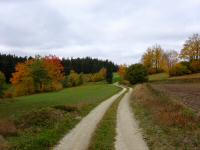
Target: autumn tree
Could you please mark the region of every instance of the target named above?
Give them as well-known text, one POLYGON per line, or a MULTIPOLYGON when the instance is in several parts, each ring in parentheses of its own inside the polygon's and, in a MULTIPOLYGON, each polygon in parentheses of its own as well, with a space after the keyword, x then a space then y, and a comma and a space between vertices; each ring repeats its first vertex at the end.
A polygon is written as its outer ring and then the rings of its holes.
POLYGON ((50 86, 50 90, 60 90, 62 87, 61 81, 64 79, 64 68, 62 64, 60 59, 58 57, 51 55, 49 56, 45 56, 47 57, 42 58, 42 60, 44 64, 44 66, 48 73, 49 79, 51 82, 50 86))
POLYGON ((102 67, 104 68, 101 68, 99 72, 98 72, 100 75, 102 80, 106 78, 107 71, 106 68, 102 67))
POLYGON ((44 61, 44 65, 47 70, 49 75, 51 79, 51 80, 60 81, 63 79, 64 75, 64 68, 62 64, 60 59, 58 57, 54 56, 47 56, 42 59, 44 61))
POLYGON ((164 58, 165 56, 164 60, 165 60, 167 64, 167 68, 168 70, 172 68, 173 66, 177 64, 178 60, 178 52, 174 50, 168 50, 170 51, 166 51, 164 54, 164 58))
POLYGON ((69 75, 65 77, 65 87, 70 87, 79 85, 80 81, 80 77, 79 74, 72 70, 71 70, 69 75))
POLYGON ((154 52, 152 48, 148 48, 146 52, 143 54, 142 58, 142 62, 145 67, 149 69, 152 68, 153 68, 154 60, 154 52))
POLYGON ((31 70, 30 74, 32 78, 34 83, 34 87, 37 93, 38 92, 45 90, 43 88, 44 85, 46 85, 51 82, 51 80, 47 70, 47 68, 45 68, 45 66, 42 60, 37 58, 36 58, 32 64, 31 66, 30 64, 30 72, 31 70))
POLYGON ((135 64, 130 66, 129 66, 127 70, 126 78, 131 84, 142 83, 148 81, 148 73, 146 67, 145 67, 141 64, 135 64))
POLYGON ((146 53, 143 54, 142 59, 142 64, 148 69, 149 73, 157 73, 162 71, 162 66, 163 68, 162 64, 164 56, 163 58, 163 56, 164 52, 162 48, 160 47, 162 46, 156 45, 154 46, 153 46, 147 49, 146 53))
POLYGON ((181 55, 180 53, 181 58, 185 59, 191 61, 189 62, 196 60, 200 61, 200 35, 198 34, 193 34, 193 36, 191 37, 189 37, 189 39, 185 41, 183 48, 181 51, 181 55))
POLYGON ((11 78, 11 82, 14 87, 15 87, 16 91, 16 95, 20 95, 31 94, 37 92, 49 91, 58 90, 62 88, 61 80, 62 80, 64 76, 63 72, 63 68, 58 58, 53 56, 50 56, 43 58, 37 56, 33 59, 30 59, 23 63, 20 63, 16 65, 15 73, 13 73, 13 77, 11 78))
POLYGON ((127 69, 127 65, 123 64, 124 65, 120 65, 119 68, 118 73, 122 80, 123 78, 124 80, 126 73, 127 69))
POLYGON ((154 65, 157 73, 158 72, 162 69, 162 68, 161 64, 163 56, 163 52, 164 52, 162 48, 160 47, 162 46, 156 45, 152 47, 152 48, 154 52, 154 56, 153 61, 154 59, 154 65))

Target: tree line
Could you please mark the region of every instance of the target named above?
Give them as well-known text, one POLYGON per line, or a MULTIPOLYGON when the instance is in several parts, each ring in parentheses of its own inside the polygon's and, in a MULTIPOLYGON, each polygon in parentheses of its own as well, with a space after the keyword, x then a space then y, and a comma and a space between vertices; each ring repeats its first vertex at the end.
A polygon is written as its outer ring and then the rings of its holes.
POLYGON ((121 81, 119 81, 123 84, 133 84, 140 83, 148 81, 148 75, 158 73, 165 72, 169 73, 170 76, 179 76, 181 75, 200 72, 200 35, 198 34, 194 34, 186 40, 179 54, 176 50, 164 50, 161 46, 157 44, 151 47, 147 48, 146 52, 142 55, 141 62, 138 64, 134 64, 129 66, 125 65, 120 65, 118 71, 119 76, 121 77, 121 81))
MULTIPOLYGON (((85 58, 62 58, 61 63, 62 64, 64 68, 63 70, 65 74, 65 75, 69 75, 71 70, 73 70, 78 73, 85 73, 83 74, 95 73, 99 72, 102 68, 109 68, 112 72, 116 72, 118 69, 118 65, 117 65, 110 61, 106 60, 101 60, 94 58, 87 57, 85 58)), ((0 71, 3 72, 6 78, 6 82, 9 83, 12 76, 12 72, 13 74, 15 71, 15 67, 18 63, 22 63, 28 60, 33 59, 33 57, 24 57, 8 54, 1 54, 0 52, 0 71)))
POLYGON ((141 61, 141 62, 147 69, 149 74, 151 74, 163 72, 167 72, 172 76, 194 73, 200 72, 200 35, 198 34, 194 34, 186 40, 179 54, 176 50, 169 50, 165 51, 160 45, 155 45, 151 47, 149 47, 143 55, 141 61))
MULTIPOLYGON (((71 69, 69 73, 64 71, 63 59, 61 59, 55 56, 48 56, 43 57, 39 56, 35 56, 34 58, 28 58, 23 62, 17 63, 15 67, 15 71, 12 73, 12 77, 10 78, 11 86, 6 88, 5 77, 4 73, 0 72, 0 97, 6 98, 10 98, 14 96, 30 95, 35 93, 55 91, 60 90, 64 87, 68 87, 77 86, 87 82, 97 82, 105 80, 105 78, 108 83, 112 83, 112 74, 114 69, 111 62, 105 61, 104 65, 108 68, 103 67, 97 72, 93 73, 89 73, 85 74, 84 72, 79 73, 73 70, 73 64, 70 69, 71 69)), ((78 67, 79 71, 83 71, 82 68, 88 67, 83 64, 81 69, 78 67)), ((92 71, 97 71, 98 67, 97 69, 92 71)), ((89 58, 86 59, 90 60, 89 58)), ((94 60, 97 61, 97 59, 94 60)), ((79 60, 81 59, 76 59, 79 60)))
POLYGON ((101 60, 94 58, 87 57, 85 58, 75 58, 67 59, 63 58, 62 61, 62 63, 64 67, 64 71, 67 76, 69 74, 71 70, 73 70, 78 73, 85 73, 83 74, 95 73, 99 72, 102 68, 110 68, 112 72, 117 72, 119 66, 110 61, 106 60, 101 60))

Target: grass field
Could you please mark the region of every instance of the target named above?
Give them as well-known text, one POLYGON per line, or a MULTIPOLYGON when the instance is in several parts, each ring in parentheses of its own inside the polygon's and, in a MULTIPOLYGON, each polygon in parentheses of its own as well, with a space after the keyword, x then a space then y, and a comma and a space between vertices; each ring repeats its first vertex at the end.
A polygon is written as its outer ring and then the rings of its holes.
POLYGON ((121 89, 112 85, 101 83, 92 84, 89 84, 78 87, 70 88, 57 92, 49 93, 37 94, 29 96, 18 97, 12 100, 8 100, 0 104, 0 133, 5 137, 8 142, 10 149, 31 150, 45 150, 49 149, 55 145, 60 139, 64 135, 78 123, 82 117, 83 117, 88 113, 96 106, 101 102, 116 93, 121 89), (8 120, 8 118, 11 122, 4 119, 8 120))
POLYGON ((186 82, 184 81, 189 82, 193 81, 192 82, 200 81, 200 73, 186 75, 174 77, 168 77, 170 76, 166 73, 159 73, 157 74, 149 75, 149 81, 152 82, 166 81, 169 82, 186 82))
POLYGON ((196 79, 200 78, 200 73, 195 73, 197 74, 183 75, 184 76, 171 77, 170 79, 174 80, 183 79, 196 79))
POLYGON ((107 98, 117 92, 119 89, 112 85, 105 84, 101 83, 96 83, 98 84, 90 84, 77 87, 69 88, 63 90, 58 92, 47 93, 37 94, 29 96, 18 97, 13 99, 8 99, 4 101, 8 101, 0 104, 0 118, 3 117, 7 117, 5 118, 11 117, 11 118, 22 114, 27 112, 28 111, 35 109, 52 106, 59 105, 69 105, 80 103, 92 103, 99 102, 107 98))

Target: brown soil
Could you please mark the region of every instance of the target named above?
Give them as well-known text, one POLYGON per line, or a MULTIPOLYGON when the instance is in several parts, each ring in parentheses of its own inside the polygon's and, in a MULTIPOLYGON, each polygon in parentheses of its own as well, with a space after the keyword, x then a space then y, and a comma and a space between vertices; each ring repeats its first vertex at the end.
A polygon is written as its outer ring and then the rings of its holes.
POLYGON ((151 84, 152 88, 158 91, 163 92, 176 99, 182 101, 182 103, 190 107, 195 110, 200 111, 200 83, 183 83, 179 84, 162 83, 158 84, 151 84))

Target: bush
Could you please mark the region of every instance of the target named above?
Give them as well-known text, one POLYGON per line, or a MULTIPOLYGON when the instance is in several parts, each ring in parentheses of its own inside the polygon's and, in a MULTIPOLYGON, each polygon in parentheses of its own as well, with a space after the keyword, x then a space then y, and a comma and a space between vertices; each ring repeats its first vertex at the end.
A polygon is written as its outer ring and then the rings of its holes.
POLYGON ((101 81, 105 78, 99 73, 94 73, 96 74, 92 74, 91 79, 92 82, 96 82, 101 81))
POLYGON ((18 122, 17 122, 21 128, 22 129, 34 127, 48 127, 52 125, 64 116, 63 112, 57 109, 51 108, 44 108, 37 110, 33 110, 22 116, 18 122))
POLYGON ((179 63, 177 64, 170 69, 169 71, 169 75, 172 76, 179 76, 187 74, 190 74, 191 72, 186 65, 182 65, 185 63, 179 63))
POLYGON ((63 89, 62 83, 61 83, 57 81, 53 81, 52 84, 52 90, 54 91, 58 91, 63 89))
POLYGON ((70 112, 78 111, 78 107, 77 106, 69 105, 57 105, 52 108, 58 109, 63 111, 70 112))
POLYGON ((190 66, 190 70, 194 73, 196 73, 200 72, 200 61, 196 60, 197 61, 193 61, 191 62, 189 68, 190 66))
POLYGON ((102 68, 99 72, 91 74, 84 74, 83 77, 84 81, 87 82, 97 82, 101 81, 105 79, 107 70, 104 68, 102 68))
POLYGON ((146 68, 141 64, 136 64, 132 65, 127 69, 126 78, 131 84, 142 83, 148 81, 148 72, 146 68))
POLYGON ((6 98, 13 98, 13 92, 9 89, 5 91, 3 97, 6 98))
POLYGON ((71 70, 69 75, 65 77, 64 82, 65 85, 63 86, 67 87, 71 87, 76 86, 80 84, 80 78, 79 74, 72 70, 72 72, 71 70))

